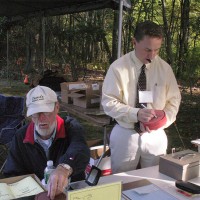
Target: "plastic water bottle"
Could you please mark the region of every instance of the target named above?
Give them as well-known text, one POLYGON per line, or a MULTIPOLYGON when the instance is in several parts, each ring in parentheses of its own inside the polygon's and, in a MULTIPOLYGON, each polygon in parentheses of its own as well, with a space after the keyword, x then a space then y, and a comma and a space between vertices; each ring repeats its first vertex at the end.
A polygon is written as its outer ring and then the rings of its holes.
POLYGON ((47 165, 44 171, 44 176, 45 184, 47 184, 51 173, 52 173, 55 168, 53 165, 53 161, 52 160, 48 160, 47 163, 47 165))

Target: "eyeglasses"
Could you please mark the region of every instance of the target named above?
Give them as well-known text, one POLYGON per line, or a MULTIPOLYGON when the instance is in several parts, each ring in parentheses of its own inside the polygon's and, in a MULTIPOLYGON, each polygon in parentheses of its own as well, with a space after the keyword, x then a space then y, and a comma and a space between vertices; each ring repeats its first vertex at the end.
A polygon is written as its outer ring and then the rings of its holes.
POLYGON ((42 114, 48 117, 49 116, 53 113, 51 112, 39 112, 41 113, 36 113, 30 116, 34 118, 39 118, 40 114, 42 114))

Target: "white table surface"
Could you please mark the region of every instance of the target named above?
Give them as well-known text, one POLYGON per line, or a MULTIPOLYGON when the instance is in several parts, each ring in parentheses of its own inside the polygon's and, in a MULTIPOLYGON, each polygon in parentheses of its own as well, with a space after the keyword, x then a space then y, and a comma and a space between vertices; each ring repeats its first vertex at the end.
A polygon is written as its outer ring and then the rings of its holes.
MULTIPOLYGON (((164 190, 176 197, 177 199, 182 200, 200 200, 200 196, 187 197, 182 194, 180 194, 175 186, 175 180, 172 178, 165 175, 161 173, 159 173, 159 167, 157 166, 152 166, 154 167, 150 167, 121 173, 108 176, 101 177, 98 184, 113 183, 111 182, 121 181, 124 183, 126 183, 139 180, 142 179, 146 179, 153 183, 164 190)), ((200 185, 200 177, 196 178, 189 181, 199 185, 200 185)))

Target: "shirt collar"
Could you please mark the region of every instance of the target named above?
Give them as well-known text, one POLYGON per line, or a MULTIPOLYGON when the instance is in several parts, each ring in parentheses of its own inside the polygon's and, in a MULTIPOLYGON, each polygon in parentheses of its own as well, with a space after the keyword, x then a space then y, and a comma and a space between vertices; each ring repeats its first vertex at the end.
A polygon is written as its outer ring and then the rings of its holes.
POLYGON ((143 63, 136 57, 135 50, 134 50, 132 55, 133 61, 135 65, 137 71, 140 71, 141 66, 142 68, 143 63))

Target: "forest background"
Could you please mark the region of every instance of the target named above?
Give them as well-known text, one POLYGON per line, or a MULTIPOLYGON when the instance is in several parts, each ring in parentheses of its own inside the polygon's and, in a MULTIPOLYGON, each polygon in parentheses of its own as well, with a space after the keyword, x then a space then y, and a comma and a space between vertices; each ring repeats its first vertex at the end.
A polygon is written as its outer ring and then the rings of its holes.
MULTIPOLYGON (((10 81, 18 81, 22 82, 26 73, 32 80, 37 75, 42 75, 47 69, 56 70, 65 77, 66 81, 75 81, 89 77, 96 78, 100 74, 105 75, 107 70, 112 62, 117 59, 119 12, 109 9, 99 10, 79 13, 48 17, 36 17, 10 23, 4 17, 0 17, 0 74, 1 80, 6 79, 10 81), (45 33, 45 42, 43 40, 45 33), (7 56, 9 50, 9 58, 7 56)), ((200 127, 199 123, 200 115, 200 88, 200 20, 200 2, 196 0, 191 1, 187 0, 131 0, 132 8, 123 12, 122 37, 122 42, 121 55, 125 54, 133 49, 132 40, 134 30, 137 23, 146 20, 151 20, 163 26, 165 38, 159 55, 170 64, 176 76, 182 95, 182 100, 180 109, 176 122, 166 130, 171 138, 170 147, 177 146, 181 148, 190 147, 190 140, 195 139, 200 137, 200 127)), ((1 94, 3 86, 1 86, 1 94)))

